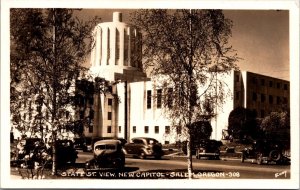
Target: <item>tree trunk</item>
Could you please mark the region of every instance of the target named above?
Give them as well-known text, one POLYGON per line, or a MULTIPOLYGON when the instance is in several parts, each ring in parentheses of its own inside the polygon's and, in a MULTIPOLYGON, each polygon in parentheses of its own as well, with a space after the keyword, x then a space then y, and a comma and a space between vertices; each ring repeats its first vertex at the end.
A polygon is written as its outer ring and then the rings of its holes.
POLYGON ((189 179, 192 179, 193 175, 192 159, 191 143, 191 139, 189 134, 188 136, 187 147, 187 162, 188 166, 187 164, 188 170, 188 175, 189 179))
POLYGON ((57 173, 57 161, 56 146, 56 140, 54 136, 53 135, 52 146, 52 160, 53 158, 52 163, 52 175, 56 175, 57 173))

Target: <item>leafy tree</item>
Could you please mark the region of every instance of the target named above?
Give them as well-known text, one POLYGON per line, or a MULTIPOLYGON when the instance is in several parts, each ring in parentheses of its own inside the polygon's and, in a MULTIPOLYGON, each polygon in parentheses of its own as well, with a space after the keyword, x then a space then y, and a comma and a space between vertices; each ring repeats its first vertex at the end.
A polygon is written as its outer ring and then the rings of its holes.
POLYGON ((287 149, 288 148, 290 147, 290 115, 288 111, 284 111, 282 112, 271 112, 269 116, 265 117, 262 121, 261 126, 260 126, 264 133, 266 138, 271 139, 275 139, 281 141, 287 149))
POLYGON ((228 122, 228 132, 232 137, 236 139, 240 139, 242 141, 248 139, 256 139, 260 133, 259 129, 259 125, 257 123, 256 117, 256 113, 253 111, 242 107, 238 107, 231 111, 229 115, 228 122))
POLYGON ((84 22, 73 16, 75 10, 69 9, 11 9, 10 16, 11 48, 11 55, 10 59, 11 65, 11 117, 13 122, 19 130, 23 133, 30 131, 31 134, 42 133, 42 137, 48 136, 52 142, 53 156, 52 173, 56 175, 56 155, 55 144, 56 140, 62 133, 66 126, 74 121, 74 114, 71 112, 74 107, 74 100, 73 102, 75 82, 80 76, 80 71, 84 70, 81 64, 84 62, 91 49, 91 45, 93 40, 91 33, 93 27, 98 19, 96 18, 88 22, 84 22))
POLYGON ((238 59, 237 55, 233 48, 229 45, 228 40, 231 35, 232 21, 226 18, 221 10, 176 10, 152 9, 150 10, 138 10, 131 15, 133 25, 140 29, 142 34, 142 41, 137 41, 137 47, 142 47, 143 64, 145 69, 158 81, 163 81, 161 85, 165 91, 162 96, 164 106, 166 107, 164 115, 174 122, 172 126, 182 126, 187 138, 188 156, 187 162, 189 177, 192 178, 192 159, 190 141, 191 131, 188 126, 197 121, 205 119, 209 119, 215 116, 214 109, 217 104, 221 106, 225 98, 228 94, 225 90, 226 86, 221 76, 228 74, 233 69, 237 68, 235 63, 238 59))
POLYGON ((209 121, 198 121, 196 122, 195 122, 189 127, 191 132, 190 136, 192 141, 193 142, 197 140, 204 139, 209 139, 212 133, 212 127, 209 121))

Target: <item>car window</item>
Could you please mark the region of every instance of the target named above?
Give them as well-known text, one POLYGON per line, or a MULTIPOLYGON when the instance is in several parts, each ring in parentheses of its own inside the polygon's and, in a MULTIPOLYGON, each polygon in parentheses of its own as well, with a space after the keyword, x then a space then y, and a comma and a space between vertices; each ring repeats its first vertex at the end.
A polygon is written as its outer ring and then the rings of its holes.
POLYGON ((138 144, 143 144, 143 141, 140 139, 133 139, 133 143, 138 144))
POLYGON ((95 149, 96 150, 115 150, 116 148, 116 146, 111 144, 108 144, 104 145, 97 145, 95 149))

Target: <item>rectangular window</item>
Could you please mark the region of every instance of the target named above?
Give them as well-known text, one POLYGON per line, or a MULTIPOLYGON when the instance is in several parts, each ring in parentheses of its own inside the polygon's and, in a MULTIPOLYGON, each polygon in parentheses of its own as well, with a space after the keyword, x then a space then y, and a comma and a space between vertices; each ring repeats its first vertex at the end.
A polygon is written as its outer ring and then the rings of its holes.
POLYGON ((168 88, 167 93, 167 106, 168 108, 172 108, 173 102, 173 96, 172 98, 173 94, 173 88, 168 88))
MULTIPOLYGON (((110 58, 110 30, 108 27, 107 34, 107 60, 111 59, 110 58)), ((107 65, 109 65, 109 62, 107 62, 107 65)))
POLYGON ((169 144, 169 141, 165 141, 165 144, 169 144))
POLYGON ((284 84, 284 90, 288 90, 288 84, 284 84))
POLYGON ((147 109, 151 109, 151 90, 147 90, 147 109))
POLYGON ((111 126, 107 126, 107 133, 111 133, 112 131, 112 127, 111 126))
POLYGON ((128 55, 129 37, 127 34, 127 31, 128 30, 124 29, 124 66, 127 66, 128 65, 127 60, 128 62, 128 58, 129 56, 128 55))
POLYGON ((144 129, 144 133, 147 133, 145 134, 149 133, 149 126, 145 126, 144 129))
POLYGON ((283 98, 283 103, 286 104, 288 103, 288 101, 286 97, 283 98))
POLYGON ((111 98, 108 98, 108 106, 112 106, 112 102, 113 102, 111 98))
POLYGON ((108 120, 112 120, 112 112, 108 112, 108 120))
POLYGON ((159 126, 155 126, 155 134, 158 134, 159 132, 159 126))
POLYGON ((133 133, 136 133, 136 126, 133 126, 132 130, 133 128, 133 133))
POLYGON ((256 77, 252 77, 252 82, 253 84, 257 84, 257 78, 256 77))
POLYGON ((120 129, 122 129, 120 125, 118 128, 119 129, 119 133, 121 133, 122 130, 120 129))
POLYGON ((280 89, 280 85, 281 87, 280 83, 277 83, 277 89, 280 89))
POLYGON ((265 79, 261 79, 261 85, 264 86, 265 84, 265 79))
POLYGON ((162 89, 158 89, 157 92, 157 108, 161 108, 162 102, 162 89))
POLYGON ((165 126, 165 133, 168 134, 170 133, 170 126, 165 126))
MULTIPOLYGON (((116 59, 119 59, 120 57, 120 34, 117 28, 116 30, 116 50, 115 55, 116 53, 116 59)), ((116 65, 118 63, 116 60, 116 65)))
POLYGON ((271 81, 269 81, 269 87, 273 87, 273 82, 271 81))
POLYGON ((279 96, 277 96, 277 104, 280 104, 281 102, 281 100, 279 96))
POLYGON ((269 95, 269 104, 273 104, 273 96, 271 95, 269 95))
POLYGON ((265 98, 266 100, 265 95, 265 94, 261 94, 261 102, 265 102, 265 98))

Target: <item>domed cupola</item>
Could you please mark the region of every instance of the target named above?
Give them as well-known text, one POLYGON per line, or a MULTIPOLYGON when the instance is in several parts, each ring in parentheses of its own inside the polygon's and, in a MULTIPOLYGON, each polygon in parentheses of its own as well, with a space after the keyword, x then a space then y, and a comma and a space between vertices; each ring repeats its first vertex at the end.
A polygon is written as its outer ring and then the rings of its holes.
POLYGON ((126 74, 133 73, 137 76, 142 76, 142 79, 146 77, 142 70, 142 54, 141 35, 138 30, 128 25, 122 21, 122 13, 118 12, 113 12, 113 22, 106 22, 98 24, 93 31, 93 35, 95 40, 93 45, 93 49, 91 55, 91 65, 90 70, 93 76, 105 78, 107 80, 111 81, 115 81, 121 78, 131 81, 142 80, 138 79, 132 80, 125 76, 118 76, 126 74))

